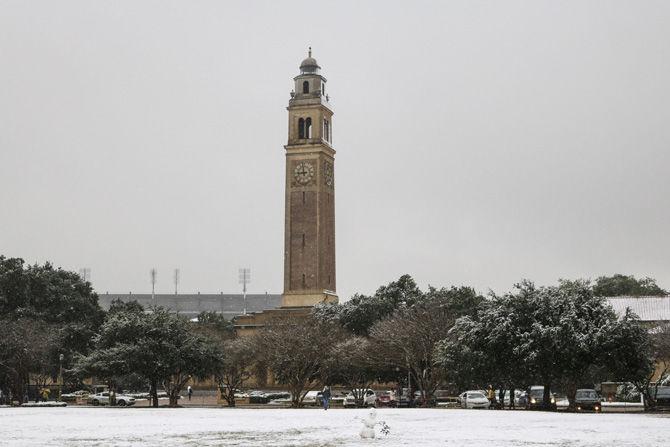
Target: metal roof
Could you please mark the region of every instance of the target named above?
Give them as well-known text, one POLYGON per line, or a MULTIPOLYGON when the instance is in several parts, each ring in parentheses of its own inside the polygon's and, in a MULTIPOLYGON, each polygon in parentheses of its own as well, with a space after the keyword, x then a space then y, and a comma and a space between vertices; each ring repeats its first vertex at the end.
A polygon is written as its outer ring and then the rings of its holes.
POLYGON ((666 296, 661 296, 629 297, 631 296, 609 297, 605 299, 611 304, 618 316, 624 316, 626 308, 630 308, 643 321, 651 322, 670 321, 670 295, 666 296))
MULTIPOLYGON (((154 305, 166 308, 184 315, 194 316, 204 311, 210 311, 222 314, 229 318, 242 314, 244 310, 244 298, 242 294, 155 294, 152 301, 152 294, 99 294, 99 304, 104 309, 108 309, 112 301, 118 299, 125 302, 136 301, 146 308, 154 305)), ((257 312, 281 307, 281 295, 269 294, 246 294, 246 306, 247 312, 257 312)))

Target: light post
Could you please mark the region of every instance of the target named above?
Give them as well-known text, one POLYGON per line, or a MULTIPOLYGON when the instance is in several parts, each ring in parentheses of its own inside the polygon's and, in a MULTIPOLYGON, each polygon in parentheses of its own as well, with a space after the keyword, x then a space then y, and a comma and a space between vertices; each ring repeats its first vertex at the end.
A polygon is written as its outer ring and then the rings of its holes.
POLYGON ((64 358, 64 354, 61 353, 59 356, 59 384, 58 401, 61 401, 62 389, 63 382, 62 365, 64 358))
POLYGON ((396 366, 395 369, 397 376, 397 388, 396 403, 396 407, 400 408, 400 403, 402 392, 401 378, 400 371, 400 367, 396 366))
POLYGON ((243 285, 243 315, 247 315, 247 307, 246 300, 247 288, 247 284, 251 282, 250 272, 250 268, 239 268, 239 283, 243 285))

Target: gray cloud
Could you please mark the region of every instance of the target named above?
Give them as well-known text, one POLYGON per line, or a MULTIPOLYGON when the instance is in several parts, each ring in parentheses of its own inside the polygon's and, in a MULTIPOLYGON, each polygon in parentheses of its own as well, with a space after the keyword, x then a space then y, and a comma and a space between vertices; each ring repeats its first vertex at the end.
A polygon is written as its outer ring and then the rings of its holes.
POLYGON ((252 267, 252 292, 281 292, 283 260, 283 184, 288 94, 308 44, 324 70, 335 114, 338 291, 343 299, 357 291, 370 292, 407 271, 423 285, 471 284, 480 290, 506 290, 523 276, 545 284, 561 277, 590 277, 618 272, 653 276, 669 288, 670 108, 669 4, 665 2, 476 2, 341 2, 319 5, 312 2, 43 2, 3 2, 0 6, 0 204, 2 211, 0 252, 35 262, 50 260, 67 268, 91 267, 94 286, 101 292, 150 291, 149 269, 159 269, 157 291, 171 292, 172 268, 181 268, 182 291, 236 291, 238 266, 252 267))

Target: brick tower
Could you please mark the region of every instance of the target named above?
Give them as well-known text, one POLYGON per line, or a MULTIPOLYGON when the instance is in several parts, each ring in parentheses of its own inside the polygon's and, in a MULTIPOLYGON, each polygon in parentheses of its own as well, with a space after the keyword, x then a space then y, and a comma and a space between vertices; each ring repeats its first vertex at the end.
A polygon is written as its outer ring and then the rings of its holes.
POLYGON ((320 73, 320 67, 311 55, 311 47, 308 56, 300 65, 300 74, 294 78, 295 84, 287 110, 289 115, 288 142, 286 147, 285 222, 284 290, 282 297, 282 307, 293 307, 312 306, 321 302, 337 302, 336 289, 334 195, 334 159, 335 151, 332 146, 332 113, 326 92, 326 80, 320 73))

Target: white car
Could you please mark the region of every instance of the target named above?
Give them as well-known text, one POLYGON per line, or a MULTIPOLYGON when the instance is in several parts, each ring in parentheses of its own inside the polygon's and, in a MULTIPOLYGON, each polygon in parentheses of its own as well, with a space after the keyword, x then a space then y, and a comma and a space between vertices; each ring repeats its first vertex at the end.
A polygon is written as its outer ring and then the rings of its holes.
MULTIPOLYGON (((106 392, 99 393, 92 395, 88 396, 88 402, 95 406, 102 405, 110 405, 110 393, 106 391, 106 392)), ((134 397, 122 394, 116 394, 116 405, 121 406, 131 406, 135 404, 136 400, 134 397)))
POLYGON ((322 392, 320 391, 308 391, 304 397, 302 401, 303 405, 309 405, 313 406, 320 405, 321 403, 321 396, 322 392))
POLYGON ((343 404, 344 407, 356 407, 356 399, 354 395, 354 392, 360 396, 361 393, 363 393, 363 407, 375 407, 377 399, 376 393, 370 389, 362 390, 356 389, 349 393, 345 398, 343 404))
POLYGON ((75 401, 78 399, 83 399, 88 397, 90 393, 88 391, 84 390, 79 390, 72 393, 65 393, 61 394, 61 400, 67 402, 71 401, 75 401))
POLYGON ((462 408, 468 408, 466 409, 475 408, 490 408, 490 402, 486 396, 480 391, 467 391, 459 395, 459 401, 462 408))

